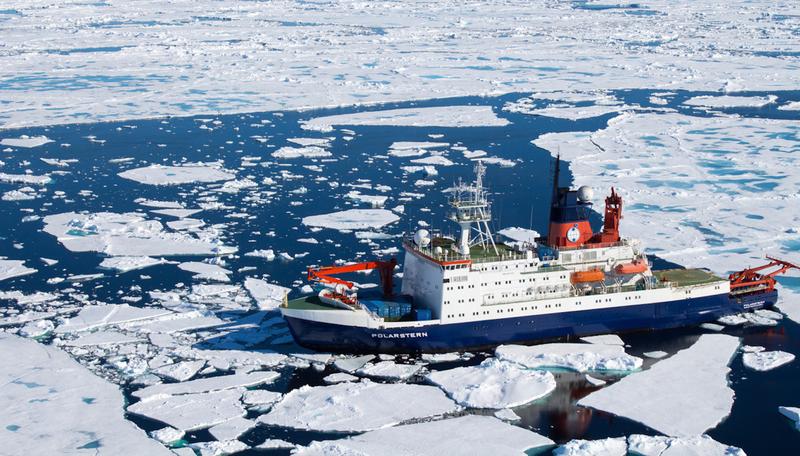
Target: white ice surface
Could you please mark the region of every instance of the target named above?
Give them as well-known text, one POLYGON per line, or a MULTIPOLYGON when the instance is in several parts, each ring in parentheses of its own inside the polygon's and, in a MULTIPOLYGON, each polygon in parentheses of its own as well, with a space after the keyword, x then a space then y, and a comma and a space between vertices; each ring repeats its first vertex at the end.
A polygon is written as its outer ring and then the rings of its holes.
POLYGON ((168 383, 153 385, 135 391, 131 394, 145 402, 161 399, 170 396, 220 391, 255 386, 266 383, 271 383, 279 377, 280 373, 269 371, 257 371, 255 372, 215 376, 178 383, 168 383))
POLYGON ((272 310, 281 305, 290 289, 285 287, 269 283, 264 280, 249 277, 245 279, 244 286, 256 302, 261 310, 272 310))
POLYGON ((46 216, 43 220, 45 232, 54 236, 68 249, 75 252, 98 252, 113 256, 161 256, 184 255, 216 255, 234 253, 237 248, 223 245, 214 231, 198 232, 194 235, 166 231, 160 222, 147 219, 138 213, 115 213, 105 212, 86 214, 70 212, 46 216))
POLYGON ((795 355, 783 351, 777 350, 775 351, 768 351, 748 352, 743 354, 743 362, 744 366, 750 369, 758 371, 768 371, 792 362, 795 358, 795 355))
POLYGON ((618 345, 561 343, 555 343, 530 346, 512 345, 500 345, 495 351, 496 357, 530 368, 565 368, 575 370, 579 372, 596 371, 633 371, 639 369, 642 364, 642 359, 625 353, 624 346, 618 345))
POLYGON ((117 256, 103 259, 99 266, 102 268, 115 270, 122 273, 145 268, 148 267, 167 263, 169 262, 161 258, 154 258, 146 256, 117 256))
POLYGON ((456 411, 459 408, 436 387, 412 384, 382 384, 364 380, 358 383, 342 383, 318 387, 303 386, 287 393, 281 401, 273 407, 269 413, 259 417, 258 421, 265 424, 321 431, 367 431, 395 425, 408 420, 428 417, 456 411))
POLYGON ((35 185, 44 185, 52 182, 52 179, 47 175, 19 174, 11 174, 0 172, 0 182, 11 183, 15 183, 35 185))
POLYGON ((624 346, 625 344, 623 340, 619 336, 615 334, 606 334, 602 335, 590 336, 580 338, 582 341, 593 344, 608 345, 617 345, 624 346))
POLYGON ((5 146, 27 148, 32 148, 40 146, 54 141, 43 135, 39 136, 31 136, 23 135, 17 138, 4 138, 0 140, 0 145, 5 146))
POLYGON ((114 454, 167 455, 171 454, 165 447, 148 437, 131 422, 125 419, 123 408, 124 399, 118 387, 96 376, 57 348, 7 334, 0 333, 0 404, 0 418, 3 424, 1 452, 12 455, 33 454, 114 454))
POLYGON ((502 126, 509 125, 508 121, 495 115, 491 106, 443 106, 441 107, 413 108, 373 111, 313 118, 303 123, 302 127, 309 130, 330 131, 336 126, 362 125, 367 126, 406 126, 445 127, 481 127, 502 126))
POLYGON ((242 390, 234 389, 215 392, 166 396, 152 400, 138 402, 128 407, 128 412, 143 416, 163 422, 179 430, 188 431, 207 428, 237 417, 243 417, 246 412, 240 401, 242 390))
POLYGON ((56 333, 64 333, 84 331, 105 326, 151 319, 171 314, 171 311, 163 308, 145 308, 135 307, 125 304, 96 305, 83 307, 77 315, 68 319, 56 328, 56 333))
POLYGON ((486 360, 478 366, 466 367, 460 367, 448 370, 431 372, 426 377, 430 382, 440 387, 457 402, 465 407, 500 409, 518 406, 528 403, 545 396, 555 389, 556 383, 553 375, 549 372, 522 368, 516 364, 491 358, 486 360))
POLYGON ((632 374, 609 386, 590 394, 578 401, 578 405, 595 408, 640 422, 666 435, 683 437, 698 435, 715 426, 729 414, 734 401, 734 394, 727 381, 728 365, 740 344, 736 337, 718 334, 705 334, 693 345, 664 360, 657 362, 648 370, 632 374))
POLYGON ((228 180, 235 178, 234 174, 217 166, 209 164, 200 164, 177 166, 166 166, 157 164, 145 167, 137 168, 118 173, 120 177, 138 182, 143 184, 154 185, 178 185, 192 183, 204 183, 228 180))
POLYGON ((685 101, 684 104, 692 106, 698 106, 715 108, 738 107, 762 107, 773 102, 778 98, 772 95, 764 97, 760 96, 734 96, 727 95, 723 96, 699 96, 691 98, 685 101))
POLYGON ((736 447, 730 446, 717 442, 707 435, 679 438, 660 436, 637 435, 628 436, 628 450, 631 455, 652 456, 746 456, 744 451, 736 447))
MULTIPOLYGON (((0 124, 8 127, 208 113, 251 112, 514 92, 554 91, 551 100, 597 100, 597 89, 646 88, 702 90, 793 90, 800 85, 795 58, 790 55, 796 40, 795 4, 768 0, 721 2, 711 1, 649 1, 634 10, 652 14, 629 14, 626 7, 607 9, 576 8, 573 3, 544 0, 477 5, 466 10, 461 3, 438 4, 433 12, 428 5, 412 3, 399 8, 376 8, 371 3, 345 1, 316 10, 303 1, 237 3, 234 7, 207 0, 191 2, 83 2, 43 4, 14 0, 3 5, 20 13, 4 15, 1 31, 6 52, 0 60, 6 86, 0 124), (590 97, 572 95, 580 91, 591 92, 590 97), (783 14, 762 15, 766 11, 779 11, 783 14)), ((214 134, 215 124, 210 122, 195 134, 214 134)))
POLYGON ((372 228, 380 228, 395 222, 401 218, 394 213, 385 209, 350 209, 348 210, 325 214, 305 217, 302 219, 302 223, 307 226, 327 228, 339 230, 360 230, 372 228))
POLYGON ((627 453, 627 442, 625 437, 620 438, 610 438, 598 440, 572 440, 560 446, 553 451, 553 456, 625 456, 627 453))
POLYGON ((24 261, 20 260, 10 260, 0 257, 0 281, 16 277, 32 274, 38 271, 35 269, 26 267, 24 261))
POLYGON ((368 363, 356 371, 357 374, 391 380, 405 380, 416 374, 423 366, 416 364, 400 364, 393 361, 386 360, 375 363, 368 363))
POLYGON ((529 430, 507 424, 496 418, 486 416, 468 415, 461 417, 406 425, 372 431, 359 435, 338 440, 312 442, 309 446, 300 449, 294 456, 362 456, 369 455, 460 456, 483 455, 525 455, 527 450, 553 445, 550 439, 529 430))

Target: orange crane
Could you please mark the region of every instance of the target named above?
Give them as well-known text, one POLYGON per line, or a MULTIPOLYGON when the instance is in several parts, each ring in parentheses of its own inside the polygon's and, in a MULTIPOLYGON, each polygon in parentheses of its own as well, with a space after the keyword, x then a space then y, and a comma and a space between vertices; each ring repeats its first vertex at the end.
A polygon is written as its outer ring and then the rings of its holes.
POLYGON ((386 261, 373 261, 357 263, 339 266, 328 266, 316 268, 308 267, 308 281, 338 285, 342 285, 350 289, 354 286, 353 282, 347 281, 333 276, 333 275, 368 270, 379 269, 383 291, 385 297, 391 297, 393 293, 393 273, 397 263, 396 258, 386 261))
POLYGON ((768 264, 753 268, 749 268, 729 275, 731 292, 747 292, 746 288, 755 288, 762 289, 766 291, 773 291, 776 283, 775 276, 782 274, 792 269, 796 269, 800 270, 798 266, 788 262, 767 256, 770 261, 768 264), (759 272, 774 267, 780 267, 772 272, 765 273, 759 272))

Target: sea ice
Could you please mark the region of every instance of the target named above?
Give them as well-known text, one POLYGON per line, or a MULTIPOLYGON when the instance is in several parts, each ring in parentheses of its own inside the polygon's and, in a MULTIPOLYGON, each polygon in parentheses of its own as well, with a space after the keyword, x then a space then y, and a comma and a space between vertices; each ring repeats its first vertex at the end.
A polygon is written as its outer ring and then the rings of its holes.
POLYGON ((290 289, 279 285, 271 284, 264 280, 247 277, 244 283, 245 288, 256 301, 260 310, 274 310, 283 303, 290 289))
POLYGON ((668 356, 668 353, 664 351, 650 351, 652 352, 647 352, 643 353, 643 355, 649 358, 656 359, 660 359, 665 357, 668 356))
POLYGON ((639 369, 643 359, 626 354, 622 345, 559 343, 529 346, 511 345, 500 345, 495 351, 497 358, 517 363, 528 368, 565 368, 575 370, 579 372, 596 371, 633 371, 639 369))
POLYGON ((371 111, 314 118, 302 123, 302 127, 310 130, 331 131, 335 125, 378 126, 385 125, 389 126, 430 127, 495 127, 504 126, 510 124, 507 120, 496 116, 491 106, 442 106, 440 107, 410 108, 389 110, 371 111))
POLYGON ((56 348, 8 334, 0 333, 0 398, 0 418, 3 424, 2 451, 8 454, 72 454, 86 448, 93 453, 167 455, 172 454, 165 447, 148 437, 132 423, 124 418, 123 404, 124 399, 118 387, 98 377, 76 362, 64 352, 56 348))
POLYGON ((368 363, 356 371, 357 374, 362 375, 386 379, 393 380, 405 380, 417 374, 423 366, 416 364, 401 364, 386 360, 375 363, 368 363))
POLYGON ((248 431, 256 426, 256 423, 252 420, 241 417, 236 417, 224 422, 216 425, 208 429, 208 431, 217 441, 225 441, 237 439, 248 431))
POLYGON ((164 378, 178 382, 185 382, 191 379, 206 366, 206 362, 201 360, 199 361, 183 361, 172 364, 164 365, 152 370, 152 372, 164 378))
POLYGON ((650 456, 746 456, 744 451, 736 447, 730 446, 717 442, 707 435, 680 438, 659 436, 637 435, 630 435, 628 439, 628 452, 633 455, 650 456))
POLYGON ((649 427, 670 436, 696 436, 715 426, 729 414, 733 404, 734 394, 727 382, 728 364, 738 349, 739 341, 735 337, 719 334, 703 334, 695 344, 662 361, 656 363, 648 370, 629 375, 618 382, 592 393, 578 401, 578 405, 596 408, 643 423, 649 427))
POLYGON ((725 95, 723 96, 697 96, 684 101, 684 104, 691 106, 697 106, 713 108, 748 107, 762 107, 775 102, 778 97, 771 95, 765 97, 757 96, 737 96, 725 95))
POLYGON ((617 345, 624 346, 625 344, 623 340, 619 336, 615 334, 606 334, 602 335, 590 336, 580 338, 582 341, 593 344, 608 345, 617 345))
POLYGON ((99 252, 114 256, 163 256, 186 255, 221 255, 234 253, 237 248, 223 245, 214 233, 198 233, 199 237, 184 233, 166 232, 160 222, 144 218, 141 214, 133 213, 122 214, 105 212, 86 214, 68 212, 44 217, 44 231, 54 236, 68 249, 74 252, 99 252))
POLYGON ((143 184, 154 185, 179 185, 191 183, 207 183, 235 179, 235 174, 223 169, 216 164, 190 164, 178 166, 167 166, 156 164, 150 166, 132 169, 118 173, 120 177, 138 182, 143 184))
POLYGON ((99 267, 106 269, 116 270, 121 273, 127 272, 161 264, 166 264, 170 262, 162 258, 154 258, 146 256, 118 256, 116 257, 112 257, 104 258, 99 267))
POLYGON ((389 210, 383 209, 350 209, 344 211, 312 216, 307 216, 302 219, 302 223, 307 226, 327 228, 339 230, 352 230, 377 229, 395 222, 401 218, 389 210))
POLYGON ((451 397, 460 404, 467 407, 500 409, 522 405, 545 396, 555 389, 556 383, 553 375, 549 372, 522 368, 511 362, 491 358, 486 360, 478 366, 470 367, 460 367, 443 371, 434 371, 425 376, 430 382, 440 387, 451 397))
POLYGON ((171 396, 164 396, 147 401, 141 401, 131 405, 127 408, 127 412, 163 422, 182 431, 189 431, 207 428, 237 417, 243 417, 246 412, 240 401, 242 392, 236 388, 222 391, 171 396))
POLYGON ((521 418, 514 412, 510 409, 504 409, 495 411, 494 416, 504 421, 513 422, 519 421, 521 418))
POLYGON ((306 385, 287 393, 281 401, 273 407, 270 412, 257 418, 260 423, 300 429, 334 432, 362 432, 392 426, 405 421, 435 416, 457 411, 458 407, 436 387, 411 384, 384 384, 363 380, 358 383, 342 383, 326 386, 311 387, 306 385))
POLYGON ((800 430, 800 407, 789 407, 779 406, 779 412, 786 417, 792 420, 795 424, 797 429, 800 430))
POLYGON ((54 141, 43 135, 39 136, 33 136, 23 135, 18 138, 4 138, 0 141, 0 145, 5 146, 27 148, 31 148, 38 147, 54 141))
POLYGON ((52 182, 52 179, 47 175, 19 174, 12 174, 4 173, 0 172, 0 182, 11 183, 17 183, 33 185, 44 185, 52 182))
POLYGON ((291 159, 298 158, 323 158, 332 156, 332 153, 321 147, 315 146, 309 146, 305 147, 283 147, 272 153, 271 156, 275 158, 291 159))
POLYGON ((35 269, 26 267, 24 264, 25 262, 21 260, 10 260, 0 257, 0 281, 16 277, 32 274, 38 271, 35 269))
POLYGON ((343 372, 334 373, 326 376, 322 380, 327 384, 333 384, 345 382, 349 382, 358 381, 359 377, 343 372))
POLYGON ((542 449, 554 444, 551 440, 541 435, 523 428, 507 424, 493 417, 473 415, 468 415, 456 418, 411 424, 372 431, 343 439, 313 442, 307 447, 301 448, 293 455, 298 456, 331 456, 400 455, 430 456, 507 455, 524 455, 529 450, 542 449))
POLYGON ((194 262, 184 262, 179 264, 178 268, 182 270, 194 273, 194 279, 217 281, 222 282, 226 282, 230 280, 227 274, 231 274, 231 271, 214 264, 192 261, 194 262))
POLYGON ((133 396, 142 399, 142 403, 168 396, 219 391, 255 386, 266 383, 270 383, 280 377, 280 373, 269 371, 257 371, 246 373, 216 376, 204 378, 178 383, 158 384, 137 390, 132 393, 133 396))
POLYGON ((341 357, 335 360, 333 364, 335 368, 345 372, 352 373, 356 372, 359 369, 375 358, 375 355, 362 355, 364 356, 348 357, 341 357))
POLYGON ((56 328, 56 333, 64 333, 84 331, 104 326, 115 325, 122 323, 133 322, 140 320, 146 320, 173 314, 170 310, 159 308, 145 308, 135 307, 125 304, 119 304, 117 305, 96 305, 83 307, 77 315, 68 319, 56 328))
POLYGON ((795 355, 782 351, 776 350, 778 351, 769 351, 747 352, 743 354, 743 362, 744 366, 757 371, 768 371, 789 363, 795 359, 795 355))
POLYGON ((625 456, 627 453, 627 442, 625 437, 619 438, 610 438, 598 440, 572 440, 565 444, 560 446, 553 451, 553 456, 625 456))

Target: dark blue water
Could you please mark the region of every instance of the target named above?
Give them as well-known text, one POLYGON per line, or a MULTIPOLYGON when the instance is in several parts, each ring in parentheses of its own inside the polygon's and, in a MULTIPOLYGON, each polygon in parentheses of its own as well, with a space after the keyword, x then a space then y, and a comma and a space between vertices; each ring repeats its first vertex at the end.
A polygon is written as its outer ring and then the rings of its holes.
MULTIPOLYGON (((445 141, 517 162, 511 169, 489 165, 487 178, 494 202, 494 229, 516 225, 545 232, 554 163, 549 153, 529 143, 545 132, 600 130, 614 114, 578 121, 515 114, 501 111, 503 104, 525 94, 513 94, 493 98, 469 97, 382 105, 361 110, 469 104, 493 105, 498 115, 511 121, 510 126, 475 128, 346 127, 356 132, 353 140, 345 141, 341 132, 324 133, 301 130, 298 122, 318 116, 353 112, 355 108, 160 119, 36 128, 3 132, 0 137, 45 134, 56 142, 41 147, 3 152, 1 172, 42 174, 57 171, 42 198, 31 201, 0 202, 0 256, 25 260, 40 272, 0 283, 3 290, 59 291, 73 284, 49 285, 47 278, 94 273, 103 257, 95 253, 70 253, 51 236, 42 232, 41 220, 23 222, 22 217, 74 211, 146 212, 133 201, 137 198, 183 201, 188 208, 196 207, 197 194, 216 185, 148 186, 117 177, 119 171, 155 163, 221 161, 241 178, 248 177, 257 182, 269 176, 278 183, 254 190, 278 192, 265 203, 248 199, 248 190, 235 194, 215 193, 221 202, 237 209, 220 211, 208 210, 195 216, 209 224, 224 224, 225 244, 239 246, 240 254, 260 248, 308 256, 288 263, 241 256, 226 259, 233 283, 240 283, 247 276, 267 274, 271 281, 289 286, 302 284, 308 264, 330 264, 337 259, 366 259, 372 257, 370 246, 357 242, 353 234, 327 230, 312 232, 300 224, 303 217, 360 206, 342 197, 362 180, 390 186, 388 208, 403 204, 406 212, 401 221, 382 230, 396 236, 416 230, 418 220, 454 233, 446 221, 446 195, 441 191, 461 177, 471 178, 471 163, 454 150, 447 155, 457 166, 440 167, 435 187, 413 187, 420 175, 405 175, 399 168, 410 160, 384 156, 394 141, 445 141), (268 155, 295 137, 332 137, 333 162, 304 159, 276 161, 268 155), (57 169, 40 161, 39 157, 80 160, 66 168, 57 169), (259 166, 241 167, 245 155, 261 157, 259 166), (420 199, 400 202, 401 192, 423 193, 420 199), (321 174, 302 167, 314 163, 325 168, 321 174), (39 257, 59 260, 55 266, 45 267, 39 257), (296 242, 309 236, 321 241, 314 245, 296 242), (303 177, 296 179, 281 179, 282 170, 303 177), (108 161, 133 156, 131 163, 115 164, 108 161), (246 212, 249 218, 228 218, 231 212, 246 212), (52 198, 54 191, 64 191, 67 198, 52 198), (267 146, 251 137, 268 137, 267 146), (237 272, 241 267, 255 267, 255 271, 237 272), (307 193, 290 193, 305 186, 307 193), (332 190, 330 180, 342 185, 332 190), (87 189, 93 196, 80 196, 87 189), (89 141, 92 136, 105 143, 89 141)), ((737 355, 729 378, 738 398, 730 417, 708 434, 720 441, 744 448, 749 455, 788 454, 800 447, 800 434, 777 411, 778 405, 798 405, 796 393, 800 362, 765 373, 746 371, 737 355)), ((559 388, 547 398, 516 410, 523 419, 522 425, 562 442, 575 438, 590 439, 655 432, 630 420, 574 406, 577 400, 594 390, 579 373, 558 372, 559 388)), ((77 287, 98 301, 119 302, 120 294, 142 297, 141 306, 149 303, 148 290, 172 290, 178 282, 191 283, 192 276, 170 264, 98 279, 77 287)), ((726 333, 742 336, 744 343, 800 353, 800 326, 786 320, 776 328, 726 329, 726 333)), ((703 331, 695 329, 624 335, 633 355, 658 349, 673 353, 692 344, 703 331)), ((269 438, 282 438, 302 444, 334 436, 276 428, 260 427, 242 438, 253 445, 269 438)), ((310 369, 285 372, 281 382, 267 388, 286 392, 303 385, 320 385, 324 376, 332 372, 330 366, 324 373, 310 369)), ((798 112, 778 111, 775 104, 762 108, 722 110, 748 117, 798 119, 798 112)), ((708 112, 679 104, 690 97, 712 93, 676 92, 668 105, 689 116, 708 116, 708 112)), ((659 108, 649 103, 650 90, 627 90, 614 93, 624 102, 659 108)), ((482 354, 467 362, 433 365, 434 370, 481 362, 482 354)), ((800 99, 800 92, 777 93, 780 102, 800 99)), ((162 425, 138 418, 134 419, 143 429, 156 429, 162 425)), ((562 185, 572 181, 568 162, 562 169, 562 185)), ((398 246, 398 239, 378 240, 379 248, 398 246)), ((200 432, 187 436, 188 441, 209 440, 207 433, 200 432)), ((122 79, 106 81, 117 86, 136 82, 122 79)), ((29 84, 33 81, 11 81, 6 89, 14 90, 15 84, 29 84)), ((0 183, 2 193, 21 186, 0 183)), ((56 85, 68 87, 81 81, 56 81, 56 85)), ((726 240, 708 233, 721 246, 726 240)), ((149 215, 166 223, 173 218, 149 215)), ((601 218, 595 213, 593 224, 598 227, 601 218)), ((171 257, 176 260, 197 260, 189 257, 171 257)), ((366 194, 380 194, 373 190, 360 190, 366 194)), ((797 287, 790 279, 781 283, 797 287)), ((40 81, 43 88, 54 81, 40 81)), ((657 266, 668 264, 656 258, 657 266)))

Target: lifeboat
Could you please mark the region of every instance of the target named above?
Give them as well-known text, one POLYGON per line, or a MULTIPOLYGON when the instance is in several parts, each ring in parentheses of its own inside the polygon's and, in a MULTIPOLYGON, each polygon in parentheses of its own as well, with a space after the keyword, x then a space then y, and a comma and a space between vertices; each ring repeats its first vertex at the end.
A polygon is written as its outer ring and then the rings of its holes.
POLYGON ((354 306, 357 304, 354 296, 349 296, 343 293, 329 289, 325 289, 319 292, 318 296, 321 302, 339 308, 350 310, 354 310, 354 306))
POLYGON ((633 262, 621 264, 616 267, 615 270, 618 274, 635 274, 644 272, 648 269, 648 265, 646 261, 642 259, 639 259, 633 262))
POLYGON ((605 280, 605 275, 603 271, 599 269, 594 270, 584 271, 578 271, 571 274, 571 280, 573 284, 578 283, 597 282, 605 280))

